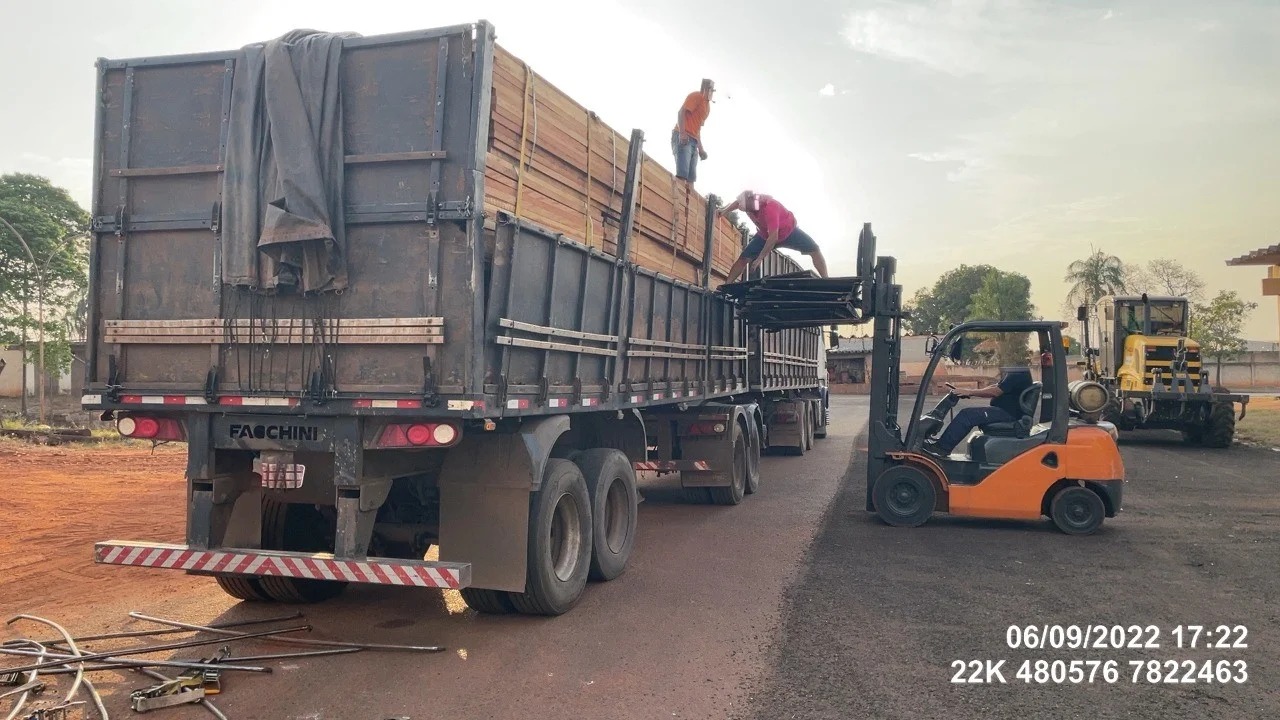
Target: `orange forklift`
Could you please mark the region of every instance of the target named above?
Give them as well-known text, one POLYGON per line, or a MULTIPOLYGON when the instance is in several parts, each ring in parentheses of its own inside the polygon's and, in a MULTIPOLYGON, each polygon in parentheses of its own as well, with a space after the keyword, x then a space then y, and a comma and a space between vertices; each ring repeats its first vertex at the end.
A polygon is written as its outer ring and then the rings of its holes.
POLYGON ((875 238, 867 224, 859 239, 857 278, 764 278, 749 288, 733 287, 745 320, 766 329, 838 323, 874 323, 865 507, 891 526, 919 527, 936 512, 979 518, 1034 520, 1047 516, 1064 534, 1089 535, 1120 511, 1125 470, 1115 441, 1115 427, 1099 420, 1109 398, 1104 387, 1088 380, 1067 384, 1065 351, 1060 323, 1044 321, 976 321, 958 325, 930 347, 932 358, 919 384, 905 429, 899 419, 902 319, 901 286, 894 283, 896 259, 875 256, 875 238), (967 346, 1013 334, 1038 338, 1042 352, 1041 377, 1019 394, 1021 416, 1012 421, 973 428, 960 451, 944 454, 928 449, 965 393, 953 387, 932 409, 924 410, 928 391, 942 359, 961 360, 967 346))

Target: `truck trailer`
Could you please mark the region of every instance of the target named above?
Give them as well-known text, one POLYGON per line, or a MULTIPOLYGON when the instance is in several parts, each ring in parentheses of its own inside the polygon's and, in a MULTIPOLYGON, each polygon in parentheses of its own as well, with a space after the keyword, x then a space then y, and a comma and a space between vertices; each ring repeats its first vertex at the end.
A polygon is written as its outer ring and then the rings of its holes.
MULTIPOLYGON (((824 341, 818 328, 756 329, 739 319, 732 299, 711 288, 744 240, 716 211, 717 201, 683 189, 683 220, 673 204, 652 204, 669 175, 643 153, 643 132, 632 131, 615 175, 602 185, 592 137, 618 135, 596 121, 577 166, 569 134, 536 162, 528 156, 564 118, 544 109, 539 140, 522 137, 515 166, 497 150, 505 131, 495 65, 515 57, 496 47, 493 26, 481 23, 375 37, 297 33, 231 52, 99 61, 85 408, 99 411, 128 438, 187 443, 187 530, 184 544, 111 539, 95 546, 97 562, 206 574, 237 599, 309 603, 332 597, 350 582, 458 589, 471 607, 489 613, 561 614, 576 604, 588 579, 610 580, 624 571, 636 537, 638 472, 677 473, 685 490, 709 504, 735 505, 759 488, 761 452, 803 453, 826 431, 824 341), (583 177, 582 206, 554 199, 583 177)), ((796 273, 799 266, 774 252, 752 276, 796 273)))

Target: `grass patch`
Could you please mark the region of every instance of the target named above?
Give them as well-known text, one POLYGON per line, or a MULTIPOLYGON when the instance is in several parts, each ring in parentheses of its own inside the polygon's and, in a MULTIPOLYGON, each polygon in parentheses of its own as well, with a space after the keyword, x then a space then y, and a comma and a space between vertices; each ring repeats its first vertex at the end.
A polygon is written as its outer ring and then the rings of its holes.
POLYGON ((1272 447, 1280 447, 1280 407, 1262 407, 1254 408, 1251 402, 1245 418, 1237 423, 1236 434, 1240 440, 1272 447))

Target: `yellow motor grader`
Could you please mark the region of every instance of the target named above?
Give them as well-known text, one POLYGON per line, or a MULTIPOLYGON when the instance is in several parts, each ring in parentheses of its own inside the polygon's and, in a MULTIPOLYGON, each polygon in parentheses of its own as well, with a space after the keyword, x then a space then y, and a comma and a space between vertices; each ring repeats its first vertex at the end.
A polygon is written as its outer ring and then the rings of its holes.
POLYGON ((1141 429, 1168 429, 1181 431, 1186 442, 1214 448, 1228 448, 1233 441, 1236 419, 1234 404, 1240 404, 1242 420, 1249 397, 1212 386, 1202 363, 1200 345, 1188 336, 1189 321, 1188 302, 1185 298, 1143 295, 1137 296, 1107 296, 1099 299, 1091 315, 1086 306, 1079 306, 1077 319, 1084 324, 1085 378, 1102 384, 1111 395, 1102 416, 1122 431, 1141 429))

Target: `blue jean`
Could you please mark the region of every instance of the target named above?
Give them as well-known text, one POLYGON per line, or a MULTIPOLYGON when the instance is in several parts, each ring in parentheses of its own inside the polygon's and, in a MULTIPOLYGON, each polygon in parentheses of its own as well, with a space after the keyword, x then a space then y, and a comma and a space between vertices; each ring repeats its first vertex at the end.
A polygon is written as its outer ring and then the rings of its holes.
POLYGON ((696 170, 699 157, 699 145, 697 141, 690 137, 682 139, 678 130, 673 130, 672 137, 672 149, 676 162, 676 176, 694 183, 696 179, 696 170))
POLYGON ((948 453, 975 427, 981 427, 996 423, 1016 421, 1016 419, 1002 409, 995 407, 973 407, 960 410, 937 442, 938 448, 943 451, 948 453))

